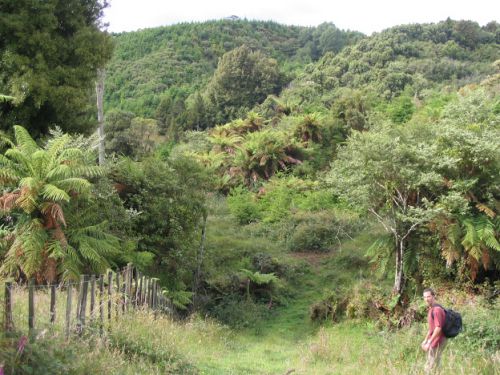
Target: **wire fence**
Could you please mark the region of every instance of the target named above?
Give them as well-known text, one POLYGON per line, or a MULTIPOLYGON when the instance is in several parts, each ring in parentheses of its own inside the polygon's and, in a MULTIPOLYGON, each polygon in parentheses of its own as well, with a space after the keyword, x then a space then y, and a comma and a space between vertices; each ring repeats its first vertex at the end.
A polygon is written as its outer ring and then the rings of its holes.
POLYGON ((131 263, 122 270, 116 272, 110 271, 106 274, 96 275, 81 275, 80 282, 63 282, 59 284, 45 285, 36 285, 33 279, 26 285, 9 282, 5 283, 2 307, 3 327, 6 332, 17 330, 21 331, 27 328, 32 332, 47 329, 55 330, 65 334, 67 338, 73 334, 81 335, 87 330, 91 330, 103 335, 105 329, 111 326, 112 320, 117 320, 131 309, 150 309, 156 314, 173 313, 173 307, 170 301, 162 292, 157 279, 144 276, 131 263))

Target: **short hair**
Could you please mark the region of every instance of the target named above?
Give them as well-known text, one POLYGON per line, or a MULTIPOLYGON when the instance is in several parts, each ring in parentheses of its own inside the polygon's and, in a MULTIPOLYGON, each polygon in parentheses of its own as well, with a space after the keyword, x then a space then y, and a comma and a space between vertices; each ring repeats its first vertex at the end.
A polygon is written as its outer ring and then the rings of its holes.
POLYGON ((435 293, 433 289, 431 288, 425 288, 423 291, 423 293, 430 292, 431 295, 434 296, 435 296, 435 293))

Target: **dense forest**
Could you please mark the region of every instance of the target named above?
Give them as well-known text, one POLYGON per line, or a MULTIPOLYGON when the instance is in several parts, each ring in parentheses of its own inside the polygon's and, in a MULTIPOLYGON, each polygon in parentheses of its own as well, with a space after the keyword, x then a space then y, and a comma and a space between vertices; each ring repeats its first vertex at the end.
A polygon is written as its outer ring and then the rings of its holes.
MULTIPOLYGON (((432 286, 453 300, 458 295, 482 301, 477 311, 498 316, 465 333, 466 341, 457 349, 461 355, 474 348, 485 361, 481 374, 496 366, 494 356, 499 351, 498 306, 500 267, 500 24, 494 21, 482 26, 472 21, 446 19, 440 23, 400 25, 369 36, 325 23, 315 27, 284 26, 273 22, 234 20, 187 23, 117 34, 102 32, 102 2, 23 1, 15 3, 0 0, 0 152, 0 280, 24 281, 34 277, 39 285, 78 279, 81 274, 98 273, 133 263, 142 271, 159 279, 165 295, 175 304, 177 320, 200 315, 234 329, 271 330, 281 321, 295 327, 305 323, 286 314, 305 316, 311 330, 334 323, 369 322, 393 334, 424 321, 425 313, 420 298, 423 288, 432 286), (99 69, 105 69, 105 163, 98 166, 94 84, 99 69)), ((181 372, 151 362, 168 373, 198 373, 192 369, 181 372)), ((475 368, 460 361, 461 370, 475 368)))

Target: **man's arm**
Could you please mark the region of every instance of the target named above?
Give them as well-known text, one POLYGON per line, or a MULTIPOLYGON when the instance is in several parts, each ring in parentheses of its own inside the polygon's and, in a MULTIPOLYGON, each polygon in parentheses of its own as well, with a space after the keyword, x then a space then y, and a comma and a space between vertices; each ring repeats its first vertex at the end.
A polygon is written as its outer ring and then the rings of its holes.
POLYGON ((429 344, 429 345, 433 343, 435 339, 439 336, 442 330, 442 327, 438 326, 436 326, 433 332, 431 337, 427 340, 429 344))

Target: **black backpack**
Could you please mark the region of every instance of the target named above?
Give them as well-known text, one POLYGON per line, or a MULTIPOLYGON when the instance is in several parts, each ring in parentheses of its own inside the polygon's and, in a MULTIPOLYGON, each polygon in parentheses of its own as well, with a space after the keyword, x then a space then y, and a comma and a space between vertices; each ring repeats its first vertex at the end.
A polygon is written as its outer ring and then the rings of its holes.
MULTIPOLYGON (((448 338, 452 338, 456 336, 461 332, 462 328, 462 319, 461 314, 451 309, 447 309, 436 303, 433 307, 437 306, 443 309, 445 313, 445 320, 444 324, 442 328, 444 336, 448 338)), ((431 313, 433 320, 435 316, 431 313)))

